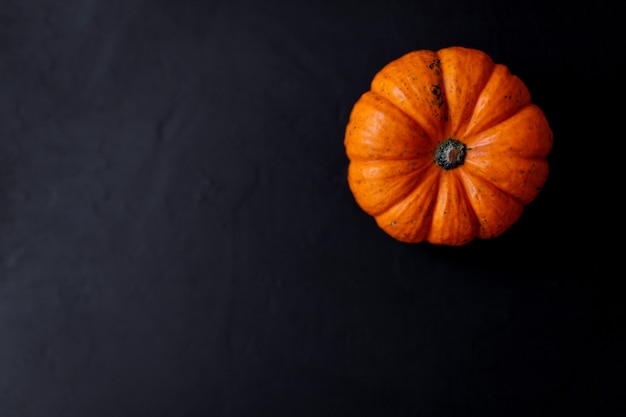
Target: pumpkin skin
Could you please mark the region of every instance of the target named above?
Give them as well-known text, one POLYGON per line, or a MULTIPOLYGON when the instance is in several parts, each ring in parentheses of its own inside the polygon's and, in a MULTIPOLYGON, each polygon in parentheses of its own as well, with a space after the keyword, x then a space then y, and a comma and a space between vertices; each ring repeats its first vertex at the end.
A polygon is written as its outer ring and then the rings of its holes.
POLYGON ((545 183, 549 172, 547 157, 553 145, 553 134, 543 111, 532 102, 527 86, 504 65, 495 63, 486 53, 475 49, 455 46, 436 51, 424 50, 413 51, 387 64, 374 77, 369 91, 365 92, 354 105, 345 132, 344 144, 348 160, 348 184, 358 205, 376 220, 378 226, 395 239, 409 243, 426 241, 436 245, 460 246, 477 239, 490 239, 501 235, 519 219, 525 206, 535 199, 545 183))

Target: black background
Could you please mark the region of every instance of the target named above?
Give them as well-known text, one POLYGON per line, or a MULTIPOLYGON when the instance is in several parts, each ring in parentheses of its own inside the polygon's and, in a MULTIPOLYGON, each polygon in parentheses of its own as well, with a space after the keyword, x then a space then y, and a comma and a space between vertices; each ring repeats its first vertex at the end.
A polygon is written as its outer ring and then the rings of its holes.
POLYGON ((626 310, 618 283, 623 279, 619 251, 623 220, 618 171, 623 157, 623 97, 619 92, 624 51, 623 22, 614 6, 602 2, 422 1, 220 1, 0 0, 0 417, 101 417, 428 416, 626 416, 626 310), (548 184, 516 224, 500 238, 455 248, 403 244, 390 239, 356 205, 347 186, 343 134, 351 108, 381 66, 413 49, 439 49, 453 44, 481 49, 522 78, 551 123, 555 138, 548 184))

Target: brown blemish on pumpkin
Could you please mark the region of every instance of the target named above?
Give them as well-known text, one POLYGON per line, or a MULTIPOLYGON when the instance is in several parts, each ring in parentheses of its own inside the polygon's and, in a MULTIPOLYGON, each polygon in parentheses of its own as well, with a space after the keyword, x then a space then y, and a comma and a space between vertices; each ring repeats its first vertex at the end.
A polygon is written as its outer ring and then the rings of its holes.
POLYGON ((435 74, 435 75, 439 76, 440 74, 440 60, 438 59, 436 59, 432 61, 428 66, 435 74))
POLYGON ((430 90, 434 97, 433 104, 437 105, 437 107, 441 107, 444 103, 443 92, 440 85, 436 84, 432 84, 431 86, 431 90, 430 90))

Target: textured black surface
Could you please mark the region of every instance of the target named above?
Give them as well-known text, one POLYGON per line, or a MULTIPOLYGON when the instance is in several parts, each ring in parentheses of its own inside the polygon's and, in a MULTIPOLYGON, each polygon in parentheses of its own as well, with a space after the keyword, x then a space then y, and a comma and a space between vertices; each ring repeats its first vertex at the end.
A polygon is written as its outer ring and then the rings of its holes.
POLYGON ((620 162, 622 126, 618 71, 623 71, 623 35, 616 9, 602 2, 572 3, 489 1, 279 1, 220 1, 2 0, 0 8, 0 417, 269 417, 626 416, 626 315, 618 270, 609 268, 613 245, 601 248, 607 236, 618 236, 620 205, 604 191, 613 187, 605 161, 620 162), (484 50, 524 80, 551 123, 555 136, 549 183, 514 227, 499 239, 458 248, 400 244, 387 236, 357 207, 347 187, 343 135, 350 109, 382 65, 413 49, 435 49, 460 44, 484 50), (618 147, 600 152, 592 146, 616 134, 618 147))

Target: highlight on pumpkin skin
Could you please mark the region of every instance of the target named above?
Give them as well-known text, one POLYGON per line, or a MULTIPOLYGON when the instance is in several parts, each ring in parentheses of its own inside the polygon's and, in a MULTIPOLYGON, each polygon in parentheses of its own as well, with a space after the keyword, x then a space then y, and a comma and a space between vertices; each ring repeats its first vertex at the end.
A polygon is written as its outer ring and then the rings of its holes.
POLYGON ((449 116, 442 140, 448 137, 459 138, 459 133, 472 115, 475 106, 493 72, 494 64, 490 57, 483 52, 472 49, 444 49, 436 52, 440 62, 445 100, 449 116))
POLYGON ((510 194, 504 192, 488 181, 476 176, 466 175, 464 170, 461 170, 459 176, 464 185, 464 189, 466 193, 465 199, 470 202, 474 214, 478 224, 480 226, 477 232, 477 237, 484 239, 493 238, 502 234, 516 222, 523 212, 524 204, 510 194))
POLYGON ((500 123, 510 117, 524 107, 531 104, 531 99, 529 91, 522 81, 517 77, 512 75, 507 67, 500 64, 496 64, 487 82, 483 87, 481 92, 475 103, 473 113, 465 125, 460 127, 458 135, 464 138, 473 134, 494 126, 500 123))
POLYGON ((371 91, 383 97, 407 114, 422 128, 436 144, 445 133, 443 126, 448 116, 443 97, 443 80, 439 64, 439 59, 436 52, 430 51, 420 51, 410 53, 388 64, 376 74, 371 84, 371 91))
POLYGON ((350 159, 357 160, 369 160, 373 159, 392 160, 401 160, 412 159, 423 156, 429 156, 431 151, 436 145, 424 130, 410 117, 399 108, 378 94, 368 92, 363 95, 355 105, 351 113, 350 121, 347 127, 344 143, 350 159))
POLYGON ((355 104, 347 126, 344 142, 349 160, 348 183, 358 205, 375 219, 378 226, 395 239, 410 243, 426 241, 438 245, 461 246, 477 238, 490 239, 501 235, 519 219, 526 205, 535 199, 547 179, 549 171, 547 159, 553 144, 552 132, 544 113, 532 102, 527 86, 504 65, 494 63, 484 52, 469 48, 451 47, 434 52, 425 50, 411 52, 388 64, 373 79, 370 89, 355 104))
POLYGON ((438 191, 439 184, 437 175, 430 175, 425 177, 423 181, 419 182, 415 188, 411 190, 407 197, 401 200, 378 215, 374 216, 377 223, 386 233, 398 240, 409 243, 413 243, 426 240, 432 226, 432 217, 433 209, 438 191))
MULTIPOLYGON (((426 158, 406 161, 401 160, 395 161, 353 161, 348 168, 348 177, 349 185, 361 208, 369 214, 374 216, 379 215, 388 210, 399 201, 406 198, 416 189, 421 189, 425 180, 433 176, 429 171, 434 169, 430 159, 426 158)), ((432 190, 421 190, 427 192, 432 190)))
POLYGON ((428 240, 434 243, 455 246, 461 245, 467 243, 475 238, 479 232, 479 223, 474 209, 470 204, 463 182, 461 182, 454 171, 442 171, 439 176, 439 192, 433 208, 432 223, 428 236, 428 240))
POLYGON ((464 171, 487 180, 500 189, 514 197, 524 204, 528 204, 535 199, 547 179, 549 168, 546 158, 550 151, 552 144, 552 133, 542 112, 536 105, 528 105, 518 112, 498 125, 465 139, 470 149, 465 158, 464 171))
POLYGON ((541 109, 535 105, 530 104, 499 123, 474 134, 465 136, 461 139, 468 147, 475 151, 479 150, 484 151, 488 150, 502 154, 509 153, 520 158, 536 158, 541 159, 546 158, 551 150, 553 141, 552 132, 541 109))

